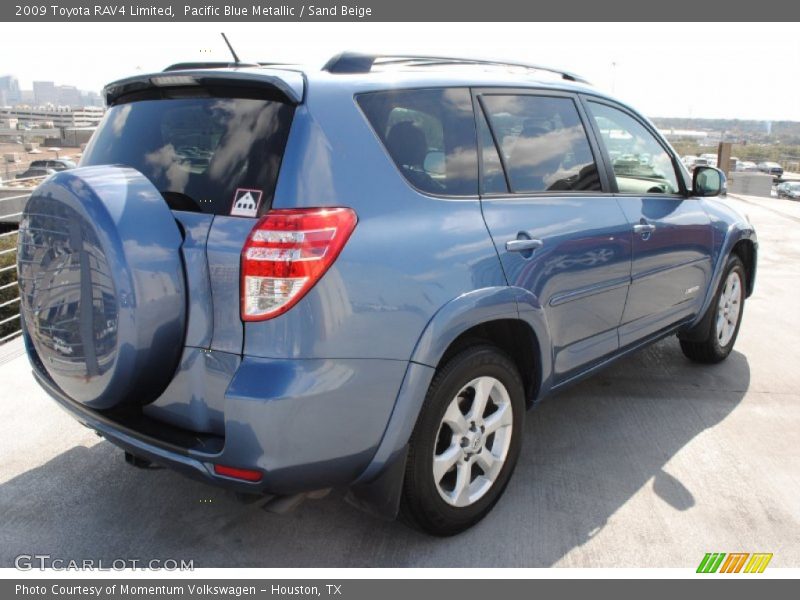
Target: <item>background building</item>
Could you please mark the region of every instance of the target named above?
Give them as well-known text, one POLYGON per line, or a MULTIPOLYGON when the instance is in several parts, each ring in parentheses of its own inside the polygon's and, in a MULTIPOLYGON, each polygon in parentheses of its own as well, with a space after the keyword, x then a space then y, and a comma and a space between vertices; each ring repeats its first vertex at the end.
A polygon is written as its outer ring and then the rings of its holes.
POLYGON ((56 86, 56 97, 57 99, 56 104, 60 106, 67 106, 74 107, 81 106, 84 104, 81 93, 77 87, 68 85, 56 86))
POLYGON ((34 103, 39 106, 44 106, 50 104, 56 105, 57 101, 57 95, 55 83, 51 81, 34 81, 33 85, 34 103))
POLYGON ((55 127, 60 129, 93 127, 97 125, 104 115, 105 109, 101 107, 82 107, 78 108, 60 107, 12 107, 0 108, 0 119, 16 119, 20 128, 35 128, 42 125, 55 127))
POLYGON ((9 75, 0 76, 0 106, 13 105, 21 102, 21 96, 19 83, 16 77, 9 75))

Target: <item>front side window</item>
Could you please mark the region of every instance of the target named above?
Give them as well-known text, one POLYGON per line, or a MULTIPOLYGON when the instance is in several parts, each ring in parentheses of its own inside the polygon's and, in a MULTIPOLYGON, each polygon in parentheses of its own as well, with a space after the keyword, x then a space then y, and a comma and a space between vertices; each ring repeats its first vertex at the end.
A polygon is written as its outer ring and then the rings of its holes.
POLYGON ((421 191, 437 195, 476 195, 478 191, 476 136, 473 110, 469 90, 465 88, 396 90, 363 94, 357 97, 357 102, 394 162, 408 182, 421 191))
POLYGON ((601 189, 601 183, 588 139, 575 104, 572 98, 529 95, 485 95, 480 99, 498 144, 513 193, 527 193, 561 191, 592 191, 601 189))
MULTIPOLYGON (((648 194, 676 194, 680 192, 677 175, 671 157, 659 142, 639 121, 622 111, 604 104, 589 102, 589 109, 596 123, 610 159, 617 184, 620 193, 648 194)), ((699 164, 701 159, 697 159, 695 165, 699 164)))

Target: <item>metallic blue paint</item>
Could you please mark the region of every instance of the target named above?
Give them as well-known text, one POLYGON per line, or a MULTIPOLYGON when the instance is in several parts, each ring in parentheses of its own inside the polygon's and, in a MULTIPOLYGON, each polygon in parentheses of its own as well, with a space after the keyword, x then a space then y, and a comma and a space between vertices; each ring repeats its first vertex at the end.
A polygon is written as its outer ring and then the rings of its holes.
POLYGON ((136 170, 119 167, 101 166, 62 171, 48 178, 35 190, 25 207, 20 227, 18 263, 23 317, 39 358, 48 366, 49 377, 73 399, 100 410, 121 402, 150 402, 169 383, 170 369, 176 364, 184 337, 186 313, 183 267, 180 256, 181 234, 159 192, 136 170))
POLYGON ((624 347, 660 330, 686 317, 698 314, 711 274, 712 235, 709 218, 699 199, 678 197, 638 197, 620 196, 618 200, 631 224, 650 224, 656 226, 653 232, 633 233, 631 284, 619 332, 620 346, 624 347))
POLYGON ((216 216, 210 228, 206 248, 211 294, 207 301, 213 310, 213 334, 211 342, 211 350, 241 354, 243 343, 243 326, 240 316, 240 255, 246 239, 257 220, 234 217, 216 216))
MULTIPOLYGON (((704 198, 700 201, 709 218, 712 231, 712 257, 713 271, 708 285, 703 296, 703 302, 692 325, 697 324, 712 302, 715 292, 719 286, 728 258, 737 244, 745 241, 751 243, 757 256, 758 244, 756 232, 749 220, 719 198, 704 198)), ((754 281, 757 262, 754 257, 750 279, 754 281)), ((748 297, 752 292, 752 286, 749 286, 747 292, 748 297)))
POLYGON ((618 349, 617 330, 623 313, 631 273, 631 228, 615 197, 596 195, 544 196, 536 197, 485 199, 483 203, 486 222, 501 260, 509 285, 529 290, 543 308, 549 331, 549 343, 553 350, 555 381, 567 376, 573 371, 618 349), (511 252, 506 249, 506 242, 524 238, 540 240, 543 246, 531 253, 511 252))
POLYGON ((188 299, 187 306, 188 312, 185 345, 191 347, 210 348, 214 322, 211 298, 211 287, 206 249, 208 236, 214 215, 193 212, 173 211, 173 215, 183 228, 184 238, 181 248, 187 284, 188 299))
POLYGON ((225 393, 241 362, 241 357, 237 354, 187 347, 184 350, 180 365, 168 387, 155 401, 143 407, 143 413, 158 420, 192 431, 224 435, 226 412, 225 393))
MULTIPOLYGON (((159 344, 151 325, 138 319, 131 302, 120 300, 114 309, 140 328, 130 345, 135 355, 150 359, 155 371, 168 371, 169 386, 142 411, 152 429, 145 431, 78 402, 86 392, 66 379, 54 379, 32 310, 24 311, 25 339, 38 381, 71 414, 129 452, 234 490, 285 494, 335 486, 350 486, 359 499, 391 515, 396 509, 407 445, 437 366, 452 343, 471 328, 497 320, 516 322, 530 329, 535 363, 531 396, 535 401, 643 345, 698 322, 710 302, 728 256, 739 241, 756 241, 752 226, 720 199, 638 197, 600 192, 519 197, 431 197, 409 187, 353 100, 356 94, 383 89, 454 86, 534 88, 596 94, 584 86, 478 71, 466 82, 462 73, 419 72, 358 75, 247 69, 246 78, 263 71, 298 102, 272 205, 276 208, 348 206, 358 213, 359 223, 334 265, 294 308, 271 321, 242 323, 239 310, 240 252, 256 219, 173 211, 133 172, 119 186, 119 168, 78 169, 50 178, 29 203, 28 223, 35 222, 38 208, 55 215, 65 205, 78 212, 82 223, 94 222, 121 297, 132 268, 148 273, 171 266, 174 276, 162 282, 165 298, 181 298, 186 312, 166 312, 158 318, 179 325, 186 339, 159 344), (262 470, 260 483, 240 482, 213 474, 215 463, 262 470), (539 238, 542 246, 531 252, 509 252, 505 242, 539 238), (643 219, 657 228, 646 237, 632 229, 643 219), (174 368, 162 366, 176 349, 182 353, 174 368), (178 443, 180 432, 197 435, 198 443, 178 443), (178 429, 159 434, 158 423, 178 429), (130 201, 139 192, 146 202, 130 201), (104 178, 117 184, 101 187, 104 178)), ((220 70, 232 77, 244 70, 220 70)))
POLYGON ((226 393, 225 406, 225 449, 218 459, 220 463, 265 470, 264 486, 273 493, 287 493, 345 485, 353 481, 369 464, 384 431, 402 383, 407 363, 395 360, 339 359, 274 360, 245 357, 226 393))
POLYGON ((435 368, 450 344, 460 335, 477 324, 497 320, 518 318, 515 289, 508 286, 496 286, 474 290, 461 295, 444 305, 431 320, 419 338, 410 359, 414 362, 435 368))

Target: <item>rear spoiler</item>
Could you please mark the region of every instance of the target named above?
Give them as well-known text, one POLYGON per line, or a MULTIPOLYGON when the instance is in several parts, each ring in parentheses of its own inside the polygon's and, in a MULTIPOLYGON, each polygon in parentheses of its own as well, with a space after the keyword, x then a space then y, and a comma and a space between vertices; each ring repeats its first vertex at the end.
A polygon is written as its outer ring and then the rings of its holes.
POLYGON ((302 103, 305 85, 302 74, 294 71, 287 71, 279 75, 262 71, 243 71, 235 70, 215 71, 202 69, 190 70, 163 72, 135 76, 110 83, 104 88, 103 92, 107 106, 115 104, 121 97, 128 94, 150 90, 196 87, 235 87, 260 88, 278 95, 281 101, 294 105, 302 103))

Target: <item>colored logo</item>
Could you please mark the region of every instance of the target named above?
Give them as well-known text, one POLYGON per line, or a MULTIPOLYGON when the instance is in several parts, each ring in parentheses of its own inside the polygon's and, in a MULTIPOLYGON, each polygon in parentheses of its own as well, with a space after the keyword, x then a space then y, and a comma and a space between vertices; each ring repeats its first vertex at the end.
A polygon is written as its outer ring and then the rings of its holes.
POLYGON ((696 570, 697 573, 763 573, 774 555, 770 553, 706 553, 696 570))

